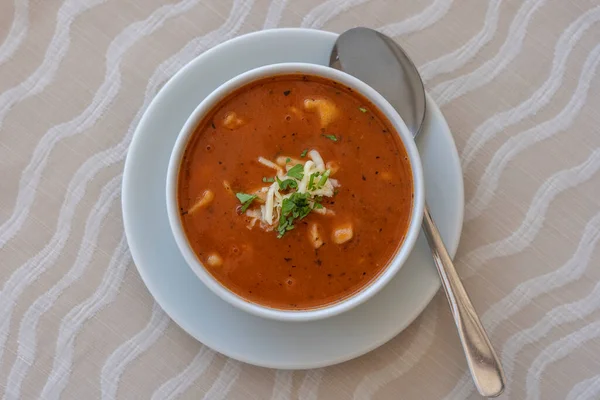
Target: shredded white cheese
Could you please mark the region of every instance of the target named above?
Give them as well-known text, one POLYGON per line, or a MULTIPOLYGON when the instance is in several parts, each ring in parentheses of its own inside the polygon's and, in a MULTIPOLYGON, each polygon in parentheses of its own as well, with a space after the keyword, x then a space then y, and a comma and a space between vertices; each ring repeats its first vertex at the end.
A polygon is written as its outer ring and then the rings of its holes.
POLYGON ((308 153, 309 157, 313 160, 316 165, 317 169, 320 170, 325 171, 325 164, 319 152, 315 150, 310 150, 308 153))
POLYGON ((265 207, 264 222, 268 224, 268 225, 272 225, 273 223, 274 194, 276 189, 277 183, 275 183, 268 189, 265 205, 265 207))
POLYGON ((298 192, 301 193, 306 193, 307 189, 307 186, 309 182, 311 173, 317 172, 313 162, 309 160, 304 165, 303 173, 304 173, 303 179, 299 182, 298 187, 298 192), (315 169, 315 171, 311 170, 315 169))
POLYGON ((258 158, 258 162, 268 167, 276 170, 277 172, 282 174, 283 172, 282 168, 280 166, 273 162, 261 156, 261 157, 258 158))

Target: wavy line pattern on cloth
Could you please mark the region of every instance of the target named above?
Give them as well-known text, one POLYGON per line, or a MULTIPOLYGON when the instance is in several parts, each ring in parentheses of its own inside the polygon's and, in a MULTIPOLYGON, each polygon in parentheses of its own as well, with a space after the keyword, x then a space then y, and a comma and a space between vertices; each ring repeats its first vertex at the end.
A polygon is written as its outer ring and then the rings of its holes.
POLYGON ((444 17, 448 12, 454 0, 436 0, 421 12, 402 21, 388 24, 377 29, 380 32, 392 37, 395 37, 412 33, 422 30, 434 24, 444 17))
POLYGON ((431 307, 422 314, 422 321, 419 325, 413 339, 404 352, 393 361, 384 367, 376 371, 366 374, 359 383, 356 388, 353 397, 355 400, 372 399, 375 393, 391 382, 399 378, 416 365, 421 360, 433 343, 437 327, 438 313, 438 302, 434 300, 431 304, 431 307))
POLYGON ((600 336, 600 321, 596 321, 554 342, 545 348, 532 363, 528 369, 526 380, 526 393, 527 399, 539 400, 541 395, 540 383, 542 374, 547 366, 567 356, 573 351, 579 348, 586 342, 600 336))
POLYGON ((14 0, 14 10, 12 23, 8 34, 0 47, 0 66, 11 58, 21 45, 28 33, 29 27, 29 0, 14 0))
MULTIPOLYGON (((533 326, 527 329, 517 332, 508 339, 503 347, 501 357, 507 381, 512 381, 517 354, 527 345, 535 342, 541 339, 545 336, 554 328, 559 325, 576 321, 584 318, 600 308, 600 283, 598 283, 590 293, 584 298, 575 302, 559 306, 547 312, 542 319, 533 326)), ((511 386, 506 387, 506 397, 510 396, 511 386)))
MULTIPOLYGON (((483 324, 486 328, 490 337, 495 333, 496 328, 533 302, 536 297, 562 287, 575 281, 583 276, 590 261, 595 247, 600 239, 600 213, 598 213, 586 224, 581 238, 573 255, 564 265, 553 271, 522 282, 507 295, 495 303, 483 314, 481 319, 483 324)), ((467 398, 474 389, 470 374, 465 372, 453 389, 444 399, 448 400, 459 398, 467 398)))
MULTIPOLYGON (((83 114, 68 123, 55 126, 38 142, 32 161, 21 177, 18 199, 23 194, 25 198, 17 201, 18 229, 20 229, 32 205, 34 196, 52 147, 61 139, 83 131, 83 127, 90 127, 101 115, 104 110, 100 105, 107 106, 106 101, 115 97, 120 87, 121 76, 119 66, 124 52, 138 40, 155 31, 169 18, 187 11, 196 0, 185 0, 175 5, 162 6, 144 21, 139 21, 126 27, 112 42, 107 53, 107 70, 104 83, 94 97, 96 101, 89 106, 83 114), (37 161, 42 162, 35 167, 33 176, 28 174, 29 167, 37 161)), ((84 195, 87 185, 94 175, 85 176, 89 166, 98 170, 110 164, 110 155, 104 151, 97 153, 85 162, 81 168, 77 170, 67 189, 67 196, 60 208, 56 230, 51 239, 37 255, 30 259, 13 273, 5 284, 0 297, 0 363, 2 359, 4 346, 7 338, 13 309, 21 293, 56 261, 70 234, 71 226, 76 206, 84 195)), ((13 226, 7 233, 10 238, 17 232, 13 226)), ((3 243, 0 237, 0 248, 3 243)))
POLYGON ((466 268, 462 275, 464 280, 476 274, 478 267, 493 259, 517 254, 529 246, 539 232, 545 221, 545 215, 552 201, 557 195, 590 179, 600 168, 600 149, 595 149, 586 161, 579 165, 570 169, 560 171, 551 176, 537 191, 520 226, 508 237, 492 243, 484 245, 470 252, 460 261, 466 268))
POLYGON ((129 252, 125 235, 123 234, 118 245, 113 254, 100 284, 92 295, 81 303, 74 307, 62 318, 58 333, 52 367, 40 395, 40 399, 59 399, 62 392, 66 387, 72 372, 72 366, 75 350, 75 340, 77 335, 81 330, 86 322, 115 300, 119 292, 126 271, 131 262, 131 256, 129 252))
POLYGON ((62 293, 76 281, 81 278, 89 265, 98 244, 98 240, 103 223, 109 211, 119 196, 122 176, 118 175, 110 180, 101 190, 99 198, 93 207, 85 224, 84 232, 76 258, 72 266, 52 288, 37 298, 27 310, 22 318, 17 338, 18 348, 14 364, 9 373, 6 388, 6 399, 16 399, 20 398, 21 385, 35 358, 37 346, 37 331, 41 315, 45 313, 51 308, 62 293))
MULTIPOLYGON (((71 39, 70 34, 71 26, 74 20, 80 15, 86 11, 107 1, 108 0, 66 0, 60 8, 57 14, 57 20, 55 32, 48 46, 41 65, 27 78, 19 84, 11 88, 0 94, 0 128, 3 125, 4 119, 10 110, 17 104, 28 98, 41 93, 53 80, 63 59, 66 55, 69 48, 71 39)), ((0 249, 3 245, 2 240, 0 240, 0 249)))
POLYGON ((271 400, 292 400, 292 393, 293 377, 294 371, 290 370, 276 370, 275 373, 273 389, 272 393, 271 400))
POLYGON ((487 143, 499 133, 529 116, 534 114, 548 104, 562 85, 566 70, 566 66, 569 56, 577 43, 588 29, 600 19, 600 7, 595 7, 582 15, 571 24, 560 37, 554 51, 554 57, 550 74, 544 83, 525 101, 509 110, 498 113, 489 118, 474 131, 467 141, 461 155, 462 169, 466 170, 474 159, 476 155, 483 147, 487 143))
POLYGON ((169 400, 178 398, 181 395, 192 385, 194 381, 202 375, 208 368, 212 362, 216 354, 215 352, 204 346, 202 346, 198 353, 187 367, 179 374, 168 380, 155 391, 150 399, 155 400, 169 400))
POLYGON ((508 35, 500 50, 493 58, 489 59, 481 66, 469 73, 439 84, 432 89, 430 93, 440 107, 444 106, 453 100, 489 83, 499 75, 509 63, 513 61, 520 52, 522 48, 528 25, 532 18, 534 13, 544 4, 546 0, 527 0, 521 7, 510 26, 508 31, 508 35))
POLYGON ((499 11, 502 0, 491 0, 488 5, 482 30, 472 37, 462 46, 454 51, 429 62, 420 67, 419 71, 424 82, 426 82, 441 74, 454 71, 462 67, 476 55, 494 36, 497 29, 499 17, 499 11))
POLYGON ((299 400, 318 400, 318 391, 323 379, 326 369, 324 368, 320 368, 318 369, 312 369, 307 371, 299 389, 298 396, 299 400))
POLYGON ((120 67, 127 50, 143 38, 150 35, 163 26, 164 22, 169 19, 182 14, 191 8, 201 0, 183 0, 175 4, 162 6, 154 11, 148 18, 131 24, 121 31, 110 44, 106 56, 106 70, 103 82, 95 94, 91 102, 82 113, 69 121, 57 125, 48 130, 37 143, 32 158, 21 175, 15 207, 9 219, 0 226, 0 249, 4 246, 22 227, 28 215, 35 197, 36 191, 53 148, 62 140, 82 133, 93 126, 115 99, 121 88, 121 75, 120 67))
POLYGON ((597 67, 600 62, 600 44, 592 50, 585 62, 575 91, 568 103, 556 116, 508 139, 493 156, 478 184, 473 198, 468 202, 465 208, 465 220, 468 221, 480 216, 492 200, 498 187, 500 178, 507 166, 517 155, 535 144, 569 128, 584 106, 587 98, 592 81, 595 76, 597 67))
POLYGON ((306 14, 301 23, 301 27, 306 28, 320 29, 322 27, 330 20, 340 14, 347 11, 352 8, 370 1, 371 0, 328 0, 323 3, 315 7, 307 14, 306 14))
POLYGON ((109 400, 116 399, 116 396, 121 377, 125 369, 129 364, 143 353, 162 336, 170 322, 169 318, 155 301, 153 304, 150 320, 145 327, 131 338, 119 346, 108 358, 102 368, 100 377, 101 393, 102 400, 109 400))
POLYGON ((567 396, 566 400, 597 400, 600 396, 600 374, 577 383, 572 389, 571 389, 567 396))
POLYGON ((218 376, 211 387, 204 395, 203 400, 226 400, 228 395, 239 376, 241 372, 242 366, 240 362, 228 357, 218 376))
POLYGON ((511 126, 534 114, 548 104, 561 86, 565 76, 567 60, 575 46, 587 30, 600 19, 600 7, 596 7, 587 11, 573 22, 561 35, 555 47, 551 70, 547 79, 530 97, 517 106, 505 111, 495 114, 475 129, 469 137, 461 154, 462 169, 466 170, 482 147, 499 133, 511 126))
POLYGON ((278 26, 282 16, 284 10, 289 0, 272 0, 269 6, 263 27, 263 29, 272 29, 278 26))

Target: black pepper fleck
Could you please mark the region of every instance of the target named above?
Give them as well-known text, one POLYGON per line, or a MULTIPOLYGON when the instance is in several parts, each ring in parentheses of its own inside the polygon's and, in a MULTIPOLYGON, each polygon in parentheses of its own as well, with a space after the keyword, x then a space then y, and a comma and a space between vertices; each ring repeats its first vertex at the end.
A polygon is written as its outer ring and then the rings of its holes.
POLYGON ((287 90, 283 92, 284 96, 288 96, 291 92, 290 90, 287 90))

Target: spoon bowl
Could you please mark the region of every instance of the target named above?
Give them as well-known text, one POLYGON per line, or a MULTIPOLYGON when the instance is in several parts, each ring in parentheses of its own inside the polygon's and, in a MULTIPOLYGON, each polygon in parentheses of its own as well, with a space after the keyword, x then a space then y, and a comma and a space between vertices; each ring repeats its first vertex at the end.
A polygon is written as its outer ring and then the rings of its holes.
POLYGON ((415 65, 403 50, 389 37, 374 30, 362 27, 357 27, 344 32, 338 38, 332 50, 330 58, 330 66, 354 76, 370 85, 392 104, 400 114, 415 138, 420 133, 426 114, 426 99, 423 82, 415 65))

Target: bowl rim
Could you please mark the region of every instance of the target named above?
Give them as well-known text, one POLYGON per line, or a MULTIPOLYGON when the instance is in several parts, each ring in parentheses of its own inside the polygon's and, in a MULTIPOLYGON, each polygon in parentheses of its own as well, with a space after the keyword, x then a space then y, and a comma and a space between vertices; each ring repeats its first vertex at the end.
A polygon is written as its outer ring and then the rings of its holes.
POLYGON ((166 182, 166 202, 169 224, 179 250, 190 268, 211 291, 228 303, 244 311, 263 318, 285 321, 309 321, 331 317, 349 310, 368 300, 386 285, 400 269, 413 249, 420 231, 425 202, 424 180, 420 156, 412 135, 398 113, 384 97, 364 82, 344 72, 325 66, 307 63, 278 63, 258 67, 231 78, 211 92, 192 112, 179 132, 169 160, 166 182), (177 198, 178 175, 185 150, 198 125, 212 108, 236 89, 261 78, 295 73, 317 76, 336 81, 350 87, 373 103, 390 122, 394 127, 407 152, 413 176, 414 197, 409 226, 402 242, 389 262, 379 275, 368 284, 348 297, 328 305, 306 310, 286 310, 267 307, 250 301, 235 293, 222 284, 207 271, 191 247, 189 243, 181 222, 177 198))

